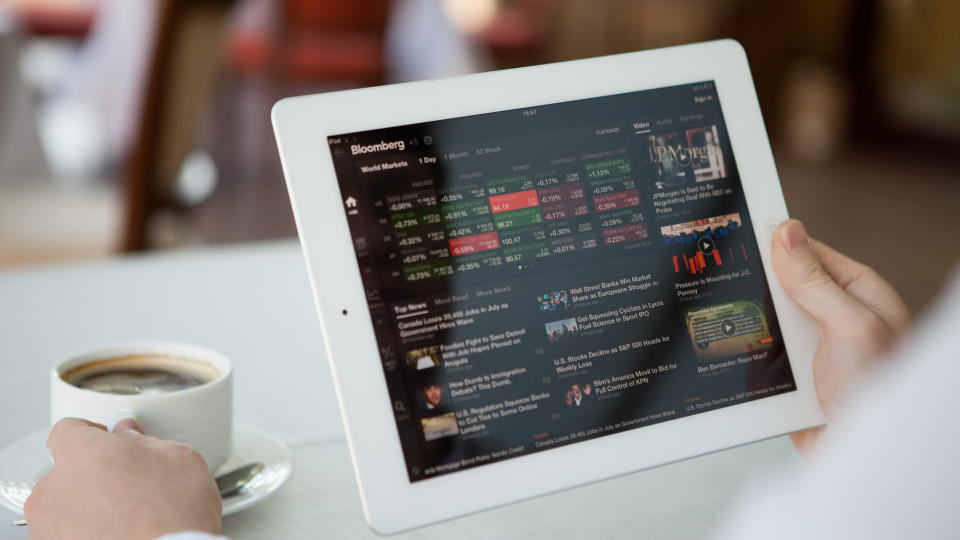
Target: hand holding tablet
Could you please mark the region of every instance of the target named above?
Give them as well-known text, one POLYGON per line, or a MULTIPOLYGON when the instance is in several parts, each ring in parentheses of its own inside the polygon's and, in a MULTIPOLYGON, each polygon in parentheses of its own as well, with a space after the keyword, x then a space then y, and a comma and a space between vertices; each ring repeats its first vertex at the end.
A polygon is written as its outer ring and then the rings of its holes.
MULTIPOLYGON (((891 285, 870 268, 809 237, 803 224, 795 220, 789 220, 778 226, 773 243, 772 259, 780 282, 795 302, 816 321, 821 337, 813 362, 818 399, 826 419, 831 422, 842 409, 842 405, 883 361, 890 347, 910 325, 909 313, 901 297, 891 285)), ((810 453, 822 429, 794 432, 791 436, 798 450, 805 455, 810 453)))
POLYGON ((787 216, 742 49, 726 41, 443 80, 283 100, 274 110, 274 125, 317 303, 368 523, 381 533, 394 531, 821 424, 810 368, 817 333, 771 276, 771 229, 787 216))

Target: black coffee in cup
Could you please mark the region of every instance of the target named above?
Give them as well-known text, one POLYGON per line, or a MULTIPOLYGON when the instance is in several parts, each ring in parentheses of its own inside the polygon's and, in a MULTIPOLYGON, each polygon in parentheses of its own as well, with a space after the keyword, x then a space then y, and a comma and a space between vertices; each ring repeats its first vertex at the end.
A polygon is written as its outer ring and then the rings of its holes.
POLYGON ((202 385, 215 379, 220 376, 219 371, 209 364, 187 358, 153 354, 131 355, 94 361, 76 366, 62 374, 62 379, 68 383, 79 388, 105 393, 125 395, 169 393, 202 385))

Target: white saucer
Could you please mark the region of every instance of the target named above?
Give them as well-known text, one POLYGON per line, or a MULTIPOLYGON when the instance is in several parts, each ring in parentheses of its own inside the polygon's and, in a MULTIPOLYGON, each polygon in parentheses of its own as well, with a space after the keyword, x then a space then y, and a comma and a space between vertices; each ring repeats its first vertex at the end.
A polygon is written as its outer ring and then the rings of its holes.
MULTIPOLYGON (((263 432, 248 426, 235 425, 233 432, 233 454, 216 473, 221 474, 252 462, 261 462, 265 467, 235 494, 222 500, 222 514, 226 516, 259 503, 287 481, 292 471, 291 450, 282 442, 263 432)), ((45 443, 49 431, 45 430, 32 433, 0 449, 0 504, 22 515, 24 501, 28 498, 34 483, 50 469, 50 459, 45 443)))

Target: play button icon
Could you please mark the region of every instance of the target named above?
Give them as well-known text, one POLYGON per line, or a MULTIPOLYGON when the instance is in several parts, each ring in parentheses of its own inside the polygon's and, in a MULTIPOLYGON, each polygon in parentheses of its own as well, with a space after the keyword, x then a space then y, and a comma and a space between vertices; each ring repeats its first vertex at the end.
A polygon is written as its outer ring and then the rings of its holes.
POLYGON ((729 337, 734 335, 736 331, 736 325, 732 320, 726 319, 720 322, 720 327, 721 331, 724 335, 729 337))
POLYGON ((699 250, 706 255, 710 254, 714 251, 715 247, 715 243, 713 239, 709 237, 704 236, 699 239, 697 243, 699 250))

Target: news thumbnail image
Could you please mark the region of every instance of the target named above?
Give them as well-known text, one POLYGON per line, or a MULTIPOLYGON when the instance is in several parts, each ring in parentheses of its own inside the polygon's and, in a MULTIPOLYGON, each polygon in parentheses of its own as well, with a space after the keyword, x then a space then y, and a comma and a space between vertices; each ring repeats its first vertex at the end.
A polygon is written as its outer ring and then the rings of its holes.
POLYGON ((757 300, 740 300, 710 306, 687 309, 684 314, 686 326, 697 360, 710 360, 722 357, 749 352, 767 347, 773 342, 762 306, 757 300))
POLYGON ((720 143, 719 129, 717 125, 706 126, 663 132, 651 135, 647 138, 647 159, 654 172, 654 183, 656 188, 661 190, 670 189, 696 183, 722 179, 727 176, 727 167, 720 143))
POLYGON ((549 322, 545 324, 545 331, 549 342, 556 342, 579 333, 579 327, 576 318, 569 318, 561 320, 549 322))
POLYGON ((459 434, 459 430, 457 418, 453 412, 440 415, 421 419, 421 425, 425 441, 430 441, 459 434))
POLYGON ((568 291, 564 290, 541 294, 538 298, 538 303, 540 311, 545 312, 549 312, 569 309, 573 305, 568 291))
POLYGON ((564 404, 568 407, 580 407, 586 405, 592 398, 592 386, 589 381, 581 384, 573 384, 568 387, 563 397, 564 404))
POLYGON ((439 366, 441 361, 438 346, 430 346, 412 350, 405 352, 405 361, 408 367, 412 370, 424 370, 439 366))
POLYGON ((749 260, 745 243, 740 213, 722 215, 680 223, 661 227, 661 233, 674 273, 694 275, 703 273, 706 269, 716 267, 735 267, 749 260))

